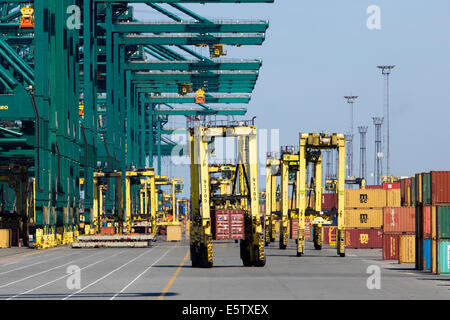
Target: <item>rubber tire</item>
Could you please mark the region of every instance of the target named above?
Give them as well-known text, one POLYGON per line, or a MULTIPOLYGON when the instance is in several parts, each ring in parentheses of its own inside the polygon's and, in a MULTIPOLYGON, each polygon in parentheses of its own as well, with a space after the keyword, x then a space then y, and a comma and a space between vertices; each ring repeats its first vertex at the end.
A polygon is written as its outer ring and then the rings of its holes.
POLYGON ((203 268, 212 268, 213 266, 213 262, 209 262, 208 259, 208 252, 207 248, 203 243, 200 247, 200 267, 203 268))
POLYGON ((297 257, 300 257, 304 254, 302 253, 297 252, 297 257))
POLYGON ((345 253, 339 253, 340 258, 341 257, 345 257, 345 253))
POLYGON ((241 240, 240 245, 240 256, 244 267, 250 267, 253 265, 250 259, 250 253, 248 249, 248 242, 245 240, 241 240))
POLYGON ((192 266, 194 268, 198 268, 200 267, 199 260, 199 255, 197 251, 196 253, 195 246, 191 244, 190 247, 190 251, 192 266))

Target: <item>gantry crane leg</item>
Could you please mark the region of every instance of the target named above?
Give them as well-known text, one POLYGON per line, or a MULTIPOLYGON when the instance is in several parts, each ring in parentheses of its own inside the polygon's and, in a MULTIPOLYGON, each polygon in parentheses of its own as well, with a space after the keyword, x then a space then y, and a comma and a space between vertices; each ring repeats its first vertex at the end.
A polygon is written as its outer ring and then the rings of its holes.
POLYGON ((338 216, 337 245, 336 244, 338 256, 345 257, 345 229, 344 210, 345 202, 344 204, 345 172, 345 141, 344 137, 340 137, 338 141, 338 183, 337 187, 338 199, 338 216))
POLYGON ((190 250, 192 265, 194 267, 202 267, 209 268, 213 266, 213 253, 211 229, 210 208, 209 202, 210 192, 208 164, 208 141, 203 141, 203 128, 196 127, 190 136, 191 158, 191 186, 192 208, 192 224, 190 234, 190 250), (201 185, 202 206, 200 209, 200 183, 201 185), (199 173, 201 176, 201 181, 199 181, 199 173))
POLYGON ((280 164, 281 168, 281 183, 280 181, 281 187, 281 207, 282 217, 280 223, 280 230, 279 249, 286 249, 287 245, 288 235, 288 206, 289 198, 288 200, 289 194, 288 190, 289 184, 289 162, 281 160, 280 164))
POLYGON ((297 250, 297 256, 301 256, 304 254, 305 246, 305 218, 306 196, 306 159, 305 155, 306 151, 306 140, 300 136, 299 155, 299 162, 297 176, 297 186, 296 190, 297 194, 296 197, 298 212, 298 227, 297 250))
POLYGON ((249 195, 250 201, 247 201, 247 212, 245 218, 245 240, 241 240, 240 244, 241 252, 241 256, 244 266, 253 266, 260 267, 265 266, 266 261, 265 252, 265 241, 262 224, 261 217, 259 210, 258 181, 257 142, 256 127, 251 127, 251 134, 241 134, 239 128, 235 128, 238 139, 238 149, 240 153, 239 158, 244 160, 242 164, 244 169, 245 181, 243 187, 247 189, 245 194, 249 195))

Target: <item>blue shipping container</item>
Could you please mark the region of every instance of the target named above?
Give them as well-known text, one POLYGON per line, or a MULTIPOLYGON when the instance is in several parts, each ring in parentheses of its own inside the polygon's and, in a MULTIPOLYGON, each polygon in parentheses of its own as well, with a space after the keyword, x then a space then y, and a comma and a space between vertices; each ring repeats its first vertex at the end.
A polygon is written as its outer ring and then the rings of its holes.
POLYGON ((430 239, 427 239, 423 240, 423 262, 424 270, 427 271, 431 271, 431 241, 430 239))

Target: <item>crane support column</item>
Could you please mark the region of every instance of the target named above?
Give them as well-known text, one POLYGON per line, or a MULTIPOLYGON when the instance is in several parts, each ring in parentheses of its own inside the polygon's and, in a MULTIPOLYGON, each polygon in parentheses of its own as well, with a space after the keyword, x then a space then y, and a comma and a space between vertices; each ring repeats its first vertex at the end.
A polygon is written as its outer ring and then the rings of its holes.
POLYGON ((338 219, 337 242, 337 252, 341 257, 345 257, 345 228, 344 211, 345 201, 344 197, 345 189, 344 191, 345 185, 345 140, 342 136, 338 141, 338 183, 337 187, 338 199, 338 219))
POLYGON ((288 215, 289 191, 288 193, 289 185, 289 162, 282 158, 280 165, 281 167, 281 200, 280 198, 281 205, 281 209, 282 217, 280 223, 280 230, 279 249, 286 249, 287 245, 288 233, 288 215))
POLYGON ((306 147, 306 137, 300 135, 299 159, 299 163, 297 177, 297 196, 296 196, 298 212, 298 228, 297 251, 297 256, 300 256, 304 254, 305 246, 305 219, 306 197, 306 147))

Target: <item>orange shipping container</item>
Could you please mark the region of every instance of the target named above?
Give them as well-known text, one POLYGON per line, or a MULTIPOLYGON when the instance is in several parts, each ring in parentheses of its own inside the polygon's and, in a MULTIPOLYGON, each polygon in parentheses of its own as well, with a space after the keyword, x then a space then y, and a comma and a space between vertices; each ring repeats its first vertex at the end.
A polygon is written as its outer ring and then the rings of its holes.
POLYGON ((383 209, 383 227, 385 232, 415 232, 415 207, 387 207, 383 209))
POLYGON ((383 209, 345 209, 345 228, 352 228, 369 229, 373 228, 380 229, 382 228, 383 220, 383 209))
POLYGON ((345 192, 345 208, 382 208, 386 206, 387 200, 387 190, 383 189, 346 189, 345 192))

